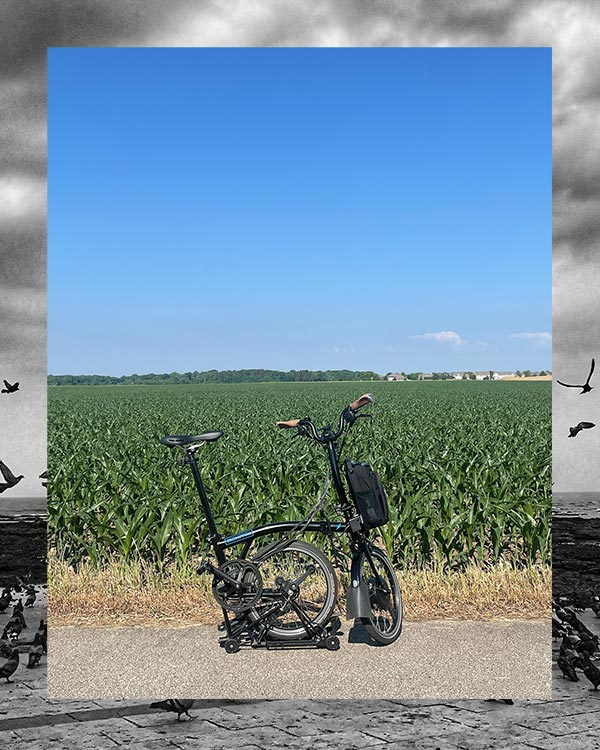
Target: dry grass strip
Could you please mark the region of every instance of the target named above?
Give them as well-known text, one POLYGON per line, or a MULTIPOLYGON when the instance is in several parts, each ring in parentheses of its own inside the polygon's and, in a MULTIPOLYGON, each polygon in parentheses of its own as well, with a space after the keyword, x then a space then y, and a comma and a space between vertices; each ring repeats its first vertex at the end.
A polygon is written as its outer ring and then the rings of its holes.
MULTIPOLYGON (((80 565, 77 571, 51 556, 49 566, 49 624, 53 627, 72 625, 83 626, 114 626, 141 625, 162 627, 220 623, 222 619, 221 611, 212 598, 210 576, 201 576, 174 568, 159 573, 140 564, 124 566, 116 563, 99 570, 85 564, 80 565)), ((497 565, 488 569, 472 567, 461 573, 428 571, 398 573, 403 595, 405 618, 410 621, 445 619, 488 621, 506 619, 537 619, 551 616, 551 568, 539 566, 519 570, 506 565, 497 565)), ((348 579, 342 574, 340 582, 340 612, 345 612, 344 594, 348 579)))

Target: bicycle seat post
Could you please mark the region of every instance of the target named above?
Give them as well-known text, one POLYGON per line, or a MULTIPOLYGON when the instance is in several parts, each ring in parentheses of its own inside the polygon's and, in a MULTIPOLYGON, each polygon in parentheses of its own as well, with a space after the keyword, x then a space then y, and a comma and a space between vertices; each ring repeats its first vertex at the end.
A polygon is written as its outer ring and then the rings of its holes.
POLYGON ((215 543, 222 538, 217 530, 214 518, 210 504, 200 473, 195 453, 199 446, 196 445, 186 447, 186 461, 190 466, 197 490, 209 528, 209 541, 212 543, 215 554, 219 564, 223 564, 226 558, 223 551, 215 543))

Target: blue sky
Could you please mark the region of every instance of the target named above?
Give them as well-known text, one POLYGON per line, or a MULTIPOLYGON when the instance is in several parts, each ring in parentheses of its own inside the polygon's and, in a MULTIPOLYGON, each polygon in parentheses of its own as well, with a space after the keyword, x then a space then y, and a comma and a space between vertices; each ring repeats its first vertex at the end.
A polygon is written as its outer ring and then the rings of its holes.
POLYGON ((551 358, 551 49, 475 49, 284 49, 62 48, 48 50, 48 158, 49 372, 114 374, 245 368, 410 371, 549 369, 551 358))

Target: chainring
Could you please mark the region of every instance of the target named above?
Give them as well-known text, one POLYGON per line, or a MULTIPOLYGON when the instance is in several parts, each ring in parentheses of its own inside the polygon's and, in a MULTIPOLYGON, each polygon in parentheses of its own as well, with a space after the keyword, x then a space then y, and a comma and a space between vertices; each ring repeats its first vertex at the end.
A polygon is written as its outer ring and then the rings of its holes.
POLYGON ((261 597, 263 589, 263 583, 261 574, 257 565, 247 560, 233 559, 228 561, 218 568, 213 581, 212 589, 214 598, 221 607, 235 613, 241 613, 253 607, 261 597), (218 572, 222 573, 235 581, 235 584, 218 577, 218 572))

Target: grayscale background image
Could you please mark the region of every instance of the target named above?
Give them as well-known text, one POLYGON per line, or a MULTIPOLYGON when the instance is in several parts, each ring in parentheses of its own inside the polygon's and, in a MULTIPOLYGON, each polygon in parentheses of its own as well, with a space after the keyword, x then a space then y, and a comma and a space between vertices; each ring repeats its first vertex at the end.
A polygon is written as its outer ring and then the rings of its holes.
MULTIPOLYGON (((47 47, 552 47, 553 80, 553 230, 554 234, 553 361, 531 365, 568 384, 585 383, 595 352, 592 332, 599 312, 592 299, 598 271, 594 255, 598 213, 596 119, 598 104, 595 76, 599 14, 592 2, 506 2, 492 8, 480 3, 348 3, 205 3, 131 3, 116 9, 113 3, 29 3, 25 12, 21 3, 3 4, 0 48, 5 72, 0 83, 2 129, 0 193, 2 348, 2 378, 20 389, 0 395, 2 452, 0 458, 11 473, 2 478, 10 486, 0 494, 0 516, 26 516, 29 526, 11 525, 22 541, 44 517, 46 390, 45 298, 46 280, 46 67, 47 47), (14 484, 11 475, 25 477, 14 484)), ((115 700, 54 700, 47 695, 46 672, 53 644, 28 671, 28 659, 41 640, 39 622, 46 619, 43 572, 38 568, 40 529, 33 532, 34 548, 23 543, 21 560, 9 573, 12 599, 0 619, 2 629, 14 615, 14 607, 27 601, 27 586, 36 588, 36 599, 12 650, 20 652, 16 669, 14 652, 2 654, 0 688, 10 710, 0 718, 0 728, 17 748, 36 739, 60 739, 68 724, 72 744, 83 747, 91 736, 99 747, 107 737, 136 744, 158 740, 170 747, 186 746, 209 734, 214 743, 270 747, 284 744, 302 746, 325 734, 329 747, 383 745, 442 737, 446 747, 458 747, 499 739, 509 746, 541 747, 566 737, 585 748, 593 738, 588 727, 569 718, 594 707, 592 668, 574 665, 576 682, 563 677, 557 663, 564 634, 552 643, 554 692, 552 700, 483 701, 337 700, 252 701, 198 700, 185 708, 202 721, 177 721, 178 705, 167 705, 171 715, 131 697, 137 688, 115 700)), ((568 429, 582 423, 596 423, 595 390, 585 393, 553 383, 553 477, 555 496, 567 496, 558 514, 567 518, 594 517, 596 484, 593 447, 598 438, 595 427, 584 426, 572 439, 568 429)), ((561 566, 566 575, 562 610, 575 609, 575 616, 558 614, 557 629, 569 632, 575 652, 588 639, 582 625, 594 636, 594 580, 579 579, 579 545, 566 540, 561 566)), ((424 327, 413 334, 439 336, 410 342, 461 346, 469 334, 451 327, 424 327)), ((516 340, 540 353, 550 342, 550 325, 540 319, 540 326, 510 330, 530 337, 516 340)), ((595 555, 596 535, 592 532, 585 541, 586 554, 595 555)), ((3 566, 9 537, 6 532, 0 548, 3 566)), ((110 290, 115 279, 100 279, 110 290)))

